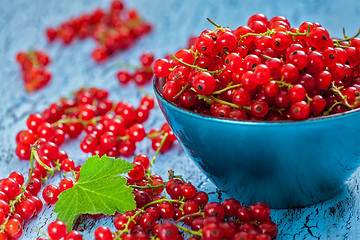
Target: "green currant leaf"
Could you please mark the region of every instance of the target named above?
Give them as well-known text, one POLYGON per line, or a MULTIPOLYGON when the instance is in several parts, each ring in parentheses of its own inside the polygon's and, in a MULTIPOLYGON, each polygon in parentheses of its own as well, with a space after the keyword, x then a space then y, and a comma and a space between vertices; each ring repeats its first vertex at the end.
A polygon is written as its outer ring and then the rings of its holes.
POLYGON ((79 180, 75 183, 73 187, 63 192, 59 195, 59 199, 55 205, 54 212, 58 213, 58 219, 66 223, 68 229, 71 229, 74 220, 81 214, 87 213, 92 214, 102 213, 112 215, 117 211, 119 212, 123 212, 135 209, 135 202, 131 187, 126 186, 126 179, 121 175, 127 173, 133 168, 133 164, 130 163, 123 159, 117 159, 109 157, 105 155, 99 158, 98 154, 87 159, 85 164, 81 168, 79 180))

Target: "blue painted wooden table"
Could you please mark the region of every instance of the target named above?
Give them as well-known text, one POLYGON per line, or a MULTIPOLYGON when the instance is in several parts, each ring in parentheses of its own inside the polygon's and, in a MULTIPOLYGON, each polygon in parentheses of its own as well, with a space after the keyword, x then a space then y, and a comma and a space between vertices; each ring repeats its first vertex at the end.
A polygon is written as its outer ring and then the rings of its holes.
MULTIPOLYGON (((39 0, 35 1, 19 0, 2 0, 0 8, 0 169, 0 178, 6 177, 10 172, 16 170, 26 174, 29 162, 19 161, 14 153, 16 133, 26 127, 25 120, 31 112, 41 112, 50 103, 62 96, 70 96, 71 92, 85 86, 103 87, 109 90, 113 101, 126 100, 137 106, 141 93, 133 83, 128 86, 120 86, 115 77, 116 69, 106 70, 120 60, 124 62, 136 64, 141 53, 146 50, 151 50, 157 57, 161 57, 186 45, 188 37, 193 34, 199 34, 204 28, 213 28, 206 20, 207 16, 222 25, 228 25, 232 28, 245 24, 249 16, 260 11, 270 17, 277 15, 284 15, 296 26, 307 20, 319 22, 328 29, 332 36, 342 36, 342 27, 345 27, 349 35, 356 33, 360 23, 360 2, 348 0, 338 1, 314 1, 308 0, 295 3, 283 0, 273 1, 260 0, 246 1, 229 0, 225 1, 207 0, 197 1, 190 0, 178 1, 142 0, 126 1, 126 6, 137 8, 142 16, 154 25, 154 31, 148 36, 139 41, 134 47, 118 55, 103 65, 96 65, 90 58, 90 52, 94 47, 94 42, 90 40, 75 43, 65 48, 58 43, 48 45, 44 33, 45 27, 56 26, 65 20, 84 12, 88 12, 97 7, 108 7, 109 1, 87 0, 67 0, 57 1, 39 0), (53 75, 53 79, 49 86, 38 92, 31 94, 25 93, 19 69, 15 61, 16 52, 32 48, 47 49, 53 61, 49 68, 53 75)), ((325 202, 304 208, 272 210, 272 217, 279 227, 279 239, 360 239, 360 173, 358 170, 349 180, 343 193, 325 202)), ((179 144, 175 144, 171 151, 158 157, 153 171, 166 178, 168 169, 172 169, 178 174, 182 175, 200 189, 210 192, 213 200, 217 199, 216 188, 201 172, 184 153, 179 144)), ((25 223, 23 239, 35 239, 42 235, 36 230, 45 231, 48 224, 57 218, 52 206, 45 205, 40 215, 34 219, 25 223)), ((84 239, 93 239, 92 234, 96 227, 103 224, 112 227, 111 218, 105 217, 97 221, 87 219, 82 223, 84 239)), ((81 152, 78 146, 80 140, 72 140, 63 147, 78 164, 83 163, 88 155, 81 152)), ((165 121, 158 107, 151 113, 150 118, 145 124, 146 129, 159 128, 165 121)), ((138 146, 136 153, 154 154, 149 141, 145 141, 138 146)), ((62 176, 56 175, 48 181, 58 183, 62 176)), ((145 89, 152 92, 150 83, 145 89)))

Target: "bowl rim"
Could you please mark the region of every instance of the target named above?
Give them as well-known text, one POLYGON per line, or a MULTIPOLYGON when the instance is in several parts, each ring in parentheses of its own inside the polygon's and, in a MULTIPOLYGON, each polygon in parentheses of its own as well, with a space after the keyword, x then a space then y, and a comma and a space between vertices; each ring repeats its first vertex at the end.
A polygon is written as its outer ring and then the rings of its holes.
POLYGON ((169 105, 177 110, 193 117, 216 121, 226 123, 236 124, 257 125, 265 125, 269 126, 284 125, 299 125, 304 124, 317 123, 325 121, 336 120, 353 115, 360 112, 360 108, 354 109, 340 113, 333 114, 325 116, 310 118, 303 120, 299 121, 293 120, 278 120, 274 121, 256 120, 237 120, 235 119, 218 117, 195 112, 185 108, 179 106, 165 98, 159 88, 158 83, 160 79, 165 79, 154 75, 153 80, 153 88, 156 96, 169 105))

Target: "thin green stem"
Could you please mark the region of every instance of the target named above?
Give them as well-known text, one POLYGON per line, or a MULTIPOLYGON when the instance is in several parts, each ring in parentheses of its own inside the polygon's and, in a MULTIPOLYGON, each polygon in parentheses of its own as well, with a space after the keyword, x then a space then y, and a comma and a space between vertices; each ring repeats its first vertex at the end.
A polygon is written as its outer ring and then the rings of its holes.
POLYGON ((199 231, 194 231, 192 230, 179 225, 175 224, 175 226, 187 233, 189 236, 193 235, 202 237, 202 232, 201 228, 199 231))
POLYGON ((308 27, 306 37, 309 37, 311 29, 311 24, 308 24, 308 27))
POLYGON ((147 207, 157 203, 166 202, 164 201, 168 202, 172 202, 181 203, 184 201, 174 199, 170 199, 162 198, 164 199, 160 199, 149 203, 144 206, 143 205, 143 209, 145 209, 147 207))
POLYGON ((117 139, 119 141, 129 140, 130 138, 130 136, 128 135, 124 135, 126 136, 118 136, 117 139))
POLYGON ((188 82, 186 85, 182 87, 181 91, 172 98, 175 99, 181 95, 187 88, 189 86, 188 82))
POLYGON ((209 18, 207 18, 208 21, 215 26, 215 27, 220 28, 221 26, 217 24, 209 18))
POLYGON ((281 116, 282 114, 285 109, 286 108, 278 108, 274 106, 276 105, 271 106, 269 108, 269 112, 270 110, 278 112, 281 116))
POLYGON ((186 66, 191 67, 189 68, 194 68, 201 71, 211 73, 209 74, 214 74, 219 73, 225 70, 227 68, 225 67, 222 69, 214 71, 208 71, 208 69, 201 68, 195 65, 192 65, 184 62, 176 57, 172 54, 171 53, 171 57, 175 60, 186 66))
POLYGON ((263 33, 250 33, 244 34, 244 35, 240 37, 239 42, 241 42, 243 38, 245 38, 249 36, 264 36, 269 35, 269 36, 275 33, 275 30, 269 30, 263 33))
POLYGON ((147 135, 148 138, 153 139, 160 136, 165 134, 165 131, 164 130, 160 130, 162 131, 155 132, 147 135))
MULTIPOLYGON (((34 157, 33 153, 31 150, 30 163, 30 168, 31 166, 30 172, 28 176, 28 178, 24 185, 25 189, 27 187, 29 183, 34 170, 34 160, 33 162, 34 157)), ((34 147, 33 145, 30 145, 30 149, 34 147)))
POLYGON ((214 97, 210 95, 197 95, 198 98, 203 100, 208 103, 215 102, 213 101, 217 102, 227 105, 233 108, 240 108, 248 110, 250 110, 252 109, 248 106, 239 106, 233 103, 228 102, 214 97))
POLYGON ((360 35, 360 29, 359 27, 358 31, 354 36, 345 38, 343 39, 337 40, 333 40, 334 43, 345 42, 343 41, 348 41, 360 35))
POLYGON ((182 182, 186 182, 181 175, 173 175, 172 179, 173 178, 177 178, 181 180, 182 182))
POLYGON ((37 152, 37 150, 39 146, 39 142, 37 142, 33 145, 31 145, 31 152, 38 163, 48 171, 52 174, 54 173, 54 169, 51 168, 45 164, 41 161, 39 156, 37 152))
POLYGON ((310 104, 312 100, 312 98, 306 93, 305 97, 306 97, 308 105, 310 105, 310 104))
POLYGON ((168 134, 166 131, 160 143, 160 144, 151 160, 150 159, 150 164, 148 170, 145 175, 149 178, 147 179, 151 179, 151 171, 152 167, 155 162, 156 158, 165 142, 168 136, 168 134))
POLYGON ((153 186, 141 186, 133 185, 129 185, 129 187, 140 189, 154 189, 166 186, 166 182, 163 182, 165 183, 159 185, 153 186))
POLYGON ((125 228, 122 230, 115 233, 115 239, 120 239, 121 236, 125 233, 129 232, 130 229, 129 228, 130 223, 136 219, 140 214, 144 212, 144 210, 142 209, 138 211, 133 215, 134 216, 128 217, 128 220, 126 224, 125 223, 125 228))
POLYGON ((307 32, 303 33, 299 32, 299 29, 298 31, 294 33, 295 32, 286 31, 286 34, 292 36, 306 36, 307 34, 307 32))
POLYGON ((210 94, 214 95, 217 95, 222 93, 230 89, 237 88, 237 87, 241 87, 243 85, 241 83, 233 85, 229 84, 230 85, 222 89, 215 91, 210 94))
POLYGON ((57 121, 56 122, 51 124, 54 128, 55 127, 60 124, 77 123, 83 123, 81 124, 86 125, 91 123, 95 123, 101 119, 101 116, 96 116, 98 117, 93 117, 93 118, 87 121, 85 121, 79 118, 69 118, 61 119, 57 121))
POLYGON ((348 38, 348 37, 345 32, 345 28, 343 26, 343 35, 345 39, 348 38))
POLYGON ((332 111, 335 106, 339 105, 343 105, 343 103, 338 101, 335 101, 333 105, 326 111, 324 111, 322 115, 325 116, 329 115, 331 111, 332 111))
POLYGON ((340 90, 336 87, 334 82, 332 82, 331 85, 330 91, 331 90, 340 97, 343 101, 344 106, 345 106, 350 109, 356 108, 354 107, 358 104, 357 103, 353 105, 350 105, 347 100, 347 97, 342 94, 340 90))
POLYGON ((179 222, 183 220, 188 217, 199 216, 203 216, 204 218, 204 213, 200 211, 195 213, 194 213, 182 216, 182 217, 175 221, 175 222, 179 222))
POLYGON ((17 203, 21 201, 21 200, 25 198, 25 192, 26 188, 25 187, 21 187, 22 192, 17 196, 16 196, 14 200, 10 200, 9 203, 10 212, 9 213, 2 224, 0 226, 0 233, 2 233, 4 232, 6 228, 6 224, 15 211, 15 207, 17 203))
POLYGON ((234 108, 239 108, 241 107, 237 105, 223 100, 221 100, 212 96, 208 95, 204 96, 206 95, 198 95, 199 100, 200 99, 202 99, 206 102, 215 102, 213 101, 217 102, 230 106, 234 108))
POLYGON ((284 81, 283 80, 282 78, 279 82, 279 80, 272 80, 270 81, 275 81, 279 86, 280 88, 286 86, 286 87, 290 87, 294 86, 290 83, 288 83, 284 81))
POLYGON ((39 63, 35 52, 34 49, 30 49, 28 52, 28 56, 29 56, 34 67, 37 68, 39 67, 39 63))

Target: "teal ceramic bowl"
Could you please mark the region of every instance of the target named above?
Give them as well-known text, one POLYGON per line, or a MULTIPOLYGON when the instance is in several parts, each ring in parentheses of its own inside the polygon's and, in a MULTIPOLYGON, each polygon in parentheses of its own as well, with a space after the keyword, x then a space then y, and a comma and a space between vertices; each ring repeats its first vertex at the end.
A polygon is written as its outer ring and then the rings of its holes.
POLYGON ((180 107, 164 98, 161 91, 166 79, 154 77, 154 90, 160 107, 165 117, 185 151, 207 176, 213 182, 224 192, 248 204, 259 201, 265 202, 274 208, 284 208, 305 206, 323 201, 335 195, 343 188, 345 183, 358 167, 360 162, 360 110, 354 110, 341 114, 295 122, 286 121, 276 122, 252 121, 241 121, 202 115, 180 107))

